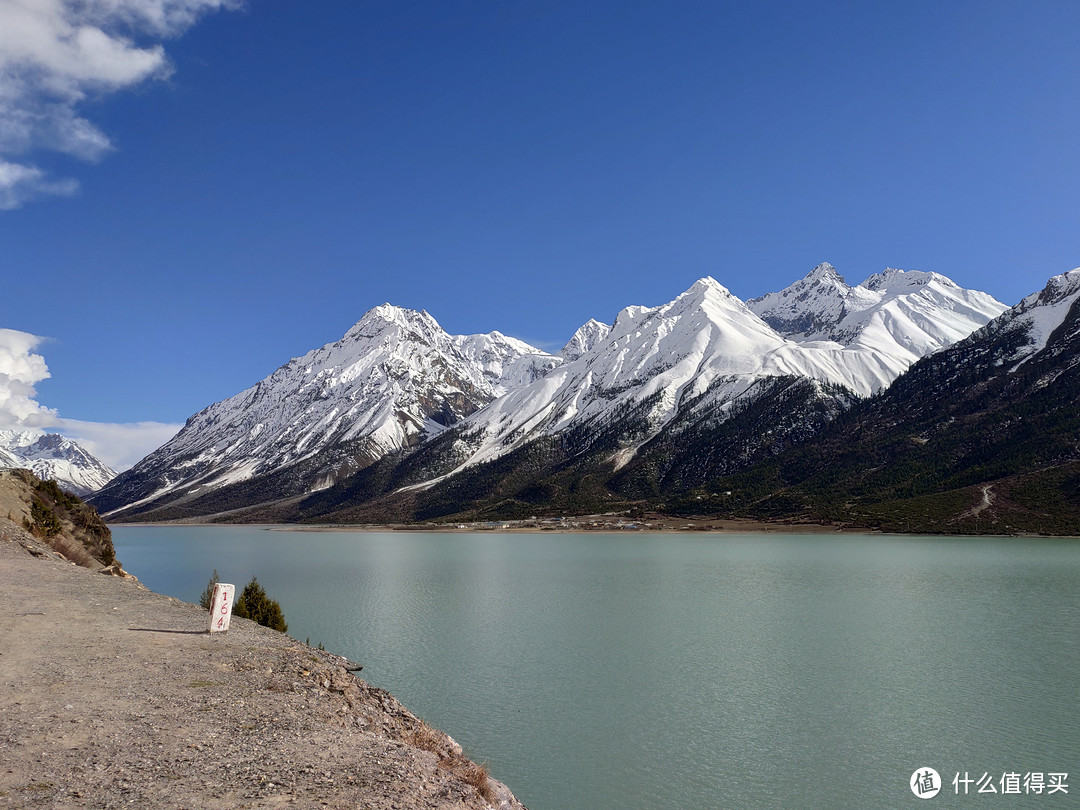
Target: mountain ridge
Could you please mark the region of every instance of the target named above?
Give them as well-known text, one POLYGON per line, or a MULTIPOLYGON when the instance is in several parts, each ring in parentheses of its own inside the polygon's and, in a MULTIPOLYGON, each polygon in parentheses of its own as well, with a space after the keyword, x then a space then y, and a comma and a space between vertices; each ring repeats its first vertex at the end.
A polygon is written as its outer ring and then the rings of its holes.
MULTIPOLYGON (((385 305, 372 309, 338 341, 294 359, 255 386, 196 414, 174 440, 146 458, 95 498, 95 504, 113 517, 202 515, 275 502, 312 503, 324 491, 365 491, 364 497, 384 497, 390 480, 403 492, 437 490, 446 480, 487 481, 481 467, 497 462, 509 471, 518 458, 526 469, 508 475, 527 484, 527 469, 555 471, 565 478, 596 468, 629 476, 647 489, 678 478, 670 469, 658 477, 641 470, 668 466, 657 447, 676 448, 703 435, 716 435, 748 464, 761 453, 774 454, 814 433, 855 401, 887 386, 917 358, 950 344, 952 336, 979 328, 1006 307, 985 294, 965 290, 936 274, 889 271, 869 277, 866 287, 849 288, 831 265, 820 265, 803 279, 811 289, 827 285, 859 302, 843 314, 830 310, 834 327, 844 326, 849 344, 817 334, 783 335, 712 277, 703 277, 666 305, 624 307, 611 327, 592 319, 581 327, 558 355, 551 355, 496 332, 483 336, 447 336, 429 314, 385 305), (277 434, 246 415, 260 388, 293 419, 277 434), (380 382, 371 398, 342 396, 343 384, 374 377, 380 382), (262 431, 277 439, 270 464, 256 452, 262 431), (912 338, 902 345, 895 323, 912 328, 912 338), (735 427, 746 424, 763 435, 741 437, 735 427), (384 482, 356 487, 351 479, 384 482), (312 401, 326 404, 307 413, 312 401)), ((306 507, 296 507, 286 519, 314 514, 306 507)), ((485 486, 506 490, 506 483, 491 480, 485 486)), ((824 299, 816 295, 806 311, 824 299)))

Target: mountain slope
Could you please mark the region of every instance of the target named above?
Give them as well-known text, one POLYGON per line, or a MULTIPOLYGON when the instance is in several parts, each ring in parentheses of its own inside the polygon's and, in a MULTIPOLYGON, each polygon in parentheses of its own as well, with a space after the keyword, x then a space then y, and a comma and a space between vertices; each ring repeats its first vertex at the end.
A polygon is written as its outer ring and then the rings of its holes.
POLYGON ((5 467, 30 469, 40 479, 54 481, 65 490, 75 495, 83 497, 100 489, 117 475, 114 471, 74 441, 58 434, 51 434, 30 430, 0 430, 0 466, 5 467))
POLYGON ((69 491, 65 491, 53 480, 41 479, 24 468, 0 470, 0 534, 7 539, 15 539, 27 548, 33 548, 25 542, 31 537, 18 537, 23 530, 37 540, 76 564, 95 569, 115 562, 111 532, 95 510, 69 491))
POLYGON ((421 443, 488 403, 508 387, 533 378, 560 361, 522 342, 497 333, 456 337, 446 334, 429 314, 385 305, 372 309, 338 341, 292 360, 254 386, 191 417, 176 437, 118 478, 93 499, 103 512, 187 501, 226 486, 259 479, 289 467, 297 473, 272 494, 277 498, 323 487, 391 452, 421 443))

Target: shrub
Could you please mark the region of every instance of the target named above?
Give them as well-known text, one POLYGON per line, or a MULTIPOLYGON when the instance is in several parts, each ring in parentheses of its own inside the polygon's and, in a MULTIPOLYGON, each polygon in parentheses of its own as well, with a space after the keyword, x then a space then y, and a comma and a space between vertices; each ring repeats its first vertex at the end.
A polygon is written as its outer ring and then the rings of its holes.
POLYGON ((43 538, 49 538, 59 533, 62 527, 59 519, 51 508, 40 498, 34 496, 31 506, 31 517, 34 533, 43 538))
POLYGON ((212 606, 212 601, 214 589, 220 580, 218 572, 215 568, 211 577, 200 599, 199 603, 203 609, 209 611, 212 606))
POLYGON ((251 619, 262 625, 281 632, 287 632, 287 627, 280 604, 276 601, 269 598, 261 585, 257 582, 257 578, 253 578, 245 587, 233 610, 233 614, 238 617, 251 619))
POLYGON ((18 470, 15 475, 32 488, 30 517, 22 522, 24 527, 48 542, 71 559, 86 559, 82 564, 92 568, 97 561, 107 565, 115 561, 115 552, 111 537, 111 532, 94 508, 77 497, 63 490, 53 480, 40 480, 27 470, 18 470), (66 552, 55 545, 63 533, 76 543, 80 543, 89 558, 75 549, 71 542, 65 543, 66 552))

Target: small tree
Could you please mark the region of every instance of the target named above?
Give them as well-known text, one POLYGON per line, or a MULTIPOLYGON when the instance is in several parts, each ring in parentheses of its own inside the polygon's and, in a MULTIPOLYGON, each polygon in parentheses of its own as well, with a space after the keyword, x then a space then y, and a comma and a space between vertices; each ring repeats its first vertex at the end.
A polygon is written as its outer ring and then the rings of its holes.
POLYGON ((209 611, 212 606, 213 595, 215 587, 219 582, 219 574, 215 568, 211 577, 203 593, 200 598, 200 604, 203 609, 209 611))
POLYGON ((31 504, 31 515, 34 533, 44 538, 51 538, 62 530, 62 524, 54 511, 39 497, 34 497, 31 504))
POLYGON ((261 585, 257 581, 255 577, 246 585, 234 607, 233 616, 250 619, 260 624, 282 632, 287 632, 287 627, 280 604, 276 601, 269 598, 261 585))

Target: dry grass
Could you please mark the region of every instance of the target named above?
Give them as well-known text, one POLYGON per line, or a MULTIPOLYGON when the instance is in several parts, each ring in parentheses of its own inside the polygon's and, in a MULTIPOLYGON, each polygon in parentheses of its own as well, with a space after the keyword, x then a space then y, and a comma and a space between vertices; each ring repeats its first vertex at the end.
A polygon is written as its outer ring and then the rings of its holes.
POLYGON ((440 758, 437 767, 450 772, 463 782, 475 788, 481 797, 488 802, 494 802, 497 796, 494 786, 490 779, 486 765, 472 762, 452 747, 446 735, 420 721, 418 725, 405 733, 404 741, 416 748, 434 753, 440 758))
POLYGON ((97 568, 100 564, 82 544, 61 535, 56 535, 47 540, 50 546, 69 560, 83 567, 92 568, 97 568))
POLYGON ((432 728, 425 723, 421 722, 417 727, 406 732, 405 741, 414 747, 440 755, 440 759, 450 756, 445 735, 432 728))
POLYGON ((496 794, 494 787, 489 777, 486 765, 469 762, 468 764, 455 771, 464 782, 474 787, 486 801, 491 802, 495 800, 496 794))

